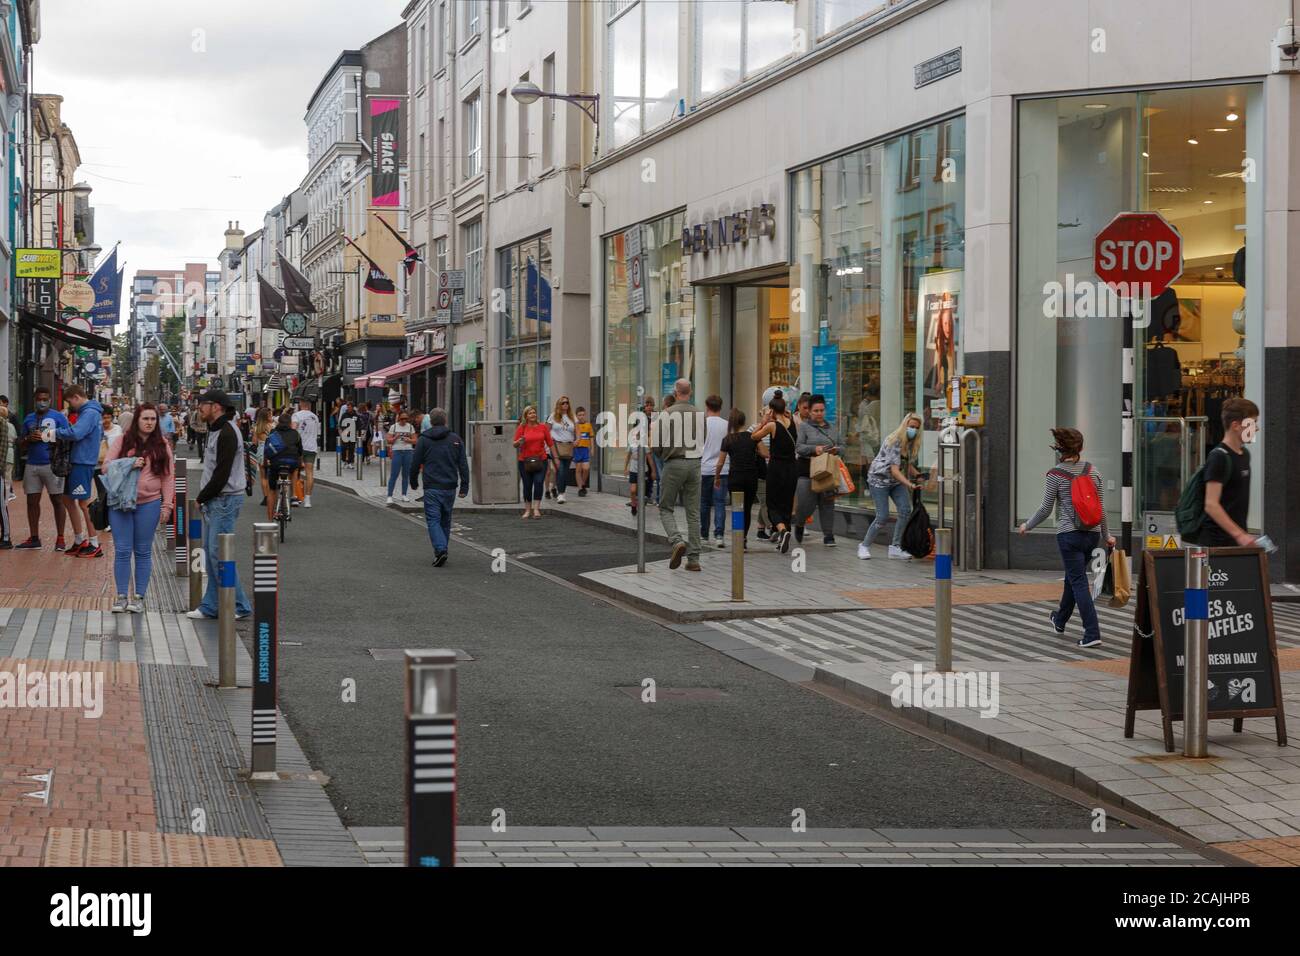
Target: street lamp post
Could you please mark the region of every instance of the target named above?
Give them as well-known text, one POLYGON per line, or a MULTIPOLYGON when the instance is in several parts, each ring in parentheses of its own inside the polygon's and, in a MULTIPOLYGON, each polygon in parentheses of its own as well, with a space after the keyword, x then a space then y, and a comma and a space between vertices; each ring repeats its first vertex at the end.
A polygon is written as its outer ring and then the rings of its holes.
POLYGON ((599 94, 565 94, 543 91, 533 82, 520 82, 512 88, 511 95, 520 105, 529 106, 541 98, 560 100, 576 106, 592 121, 595 127, 595 139, 593 145, 593 157, 598 153, 599 139, 599 94))

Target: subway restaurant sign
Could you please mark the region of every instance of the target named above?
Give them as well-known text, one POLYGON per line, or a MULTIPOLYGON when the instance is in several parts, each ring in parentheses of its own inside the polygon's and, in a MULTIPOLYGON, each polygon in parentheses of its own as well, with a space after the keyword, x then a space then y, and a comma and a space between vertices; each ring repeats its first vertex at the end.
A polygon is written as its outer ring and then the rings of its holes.
POLYGON ((682 228, 681 247, 683 255, 708 252, 746 243, 750 240, 763 237, 775 238, 775 205, 766 203, 682 228))
POLYGON ((62 267, 60 249, 21 248, 16 250, 14 261, 16 278, 35 278, 58 279, 62 277, 62 267))

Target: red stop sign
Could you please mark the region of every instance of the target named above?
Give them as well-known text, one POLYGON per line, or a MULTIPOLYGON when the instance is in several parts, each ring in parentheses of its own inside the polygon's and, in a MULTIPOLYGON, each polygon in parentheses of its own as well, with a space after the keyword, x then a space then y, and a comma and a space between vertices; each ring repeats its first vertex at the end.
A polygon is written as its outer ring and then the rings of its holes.
POLYGON ((1111 287, 1122 298, 1157 297, 1182 275, 1183 266, 1181 234, 1157 212, 1126 212, 1118 215, 1097 234, 1095 241, 1095 271, 1099 279, 1111 287))

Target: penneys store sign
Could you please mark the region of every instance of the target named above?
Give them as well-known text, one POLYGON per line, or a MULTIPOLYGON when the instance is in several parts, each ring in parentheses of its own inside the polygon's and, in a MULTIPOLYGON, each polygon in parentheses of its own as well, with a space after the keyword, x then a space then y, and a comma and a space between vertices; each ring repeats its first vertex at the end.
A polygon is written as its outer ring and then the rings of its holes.
POLYGON ((746 243, 751 239, 775 237, 775 205, 765 203, 721 217, 711 219, 683 228, 681 236, 682 255, 688 255, 712 251, 746 243))

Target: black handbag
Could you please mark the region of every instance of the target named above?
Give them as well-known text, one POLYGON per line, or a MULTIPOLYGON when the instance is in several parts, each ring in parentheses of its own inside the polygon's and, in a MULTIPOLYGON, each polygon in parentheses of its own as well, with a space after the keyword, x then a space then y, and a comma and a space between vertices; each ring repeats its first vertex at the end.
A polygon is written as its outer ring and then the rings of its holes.
POLYGON ((108 513, 107 492, 99 476, 95 474, 93 478, 96 491, 96 497, 89 507, 89 516, 94 529, 101 531, 107 529, 110 523, 108 513))
POLYGON ((901 548, 915 559, 924 559, 932 552, 934 539, 931 520, 927 510, 922 502, 921 492, 919 488, 913 492, 912 510, 904 527, 900 542, 901 548))
POLYGON ((524 459, 524 469, 527 474, 534 474, 543 471, 546 467, 546 459, 538 456, 530 456, 524 459))

